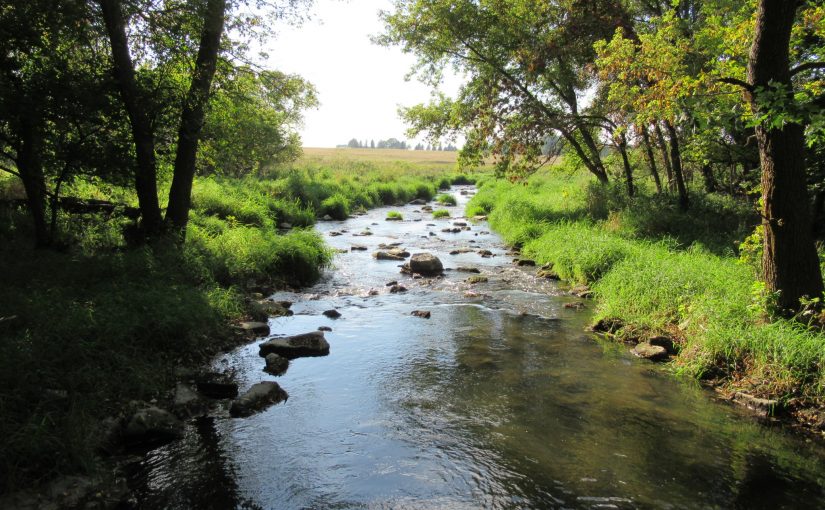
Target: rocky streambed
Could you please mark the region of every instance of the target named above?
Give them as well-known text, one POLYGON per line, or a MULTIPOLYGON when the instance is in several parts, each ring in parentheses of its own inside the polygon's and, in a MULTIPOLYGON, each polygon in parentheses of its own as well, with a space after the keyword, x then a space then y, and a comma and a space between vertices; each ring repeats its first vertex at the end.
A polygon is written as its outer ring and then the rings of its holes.
MULTIPOLYGON (((342 222, 322 221, 316 227, 338 252, 333 267, 315 287, 259 297, 262 323, 241 326, 251 340, 214 361, 208 378, 192 375, 178 390, 182 405, 193 405, 191 416, 179 430, 180 439, 158 446, 129 465, 128 483, 136 505, 143 508, 728 508, 825 507, 825 449, 798 436, 755 423, 745 410, 708 399, 708 391, 663 373, 663 369, 626 346, 603 342, 585 330, 591 319, 586 288, 572 293, 548 271, 508 250, 481 218, 463 218, 463 208, 472 187, 453 188, 459 203, 448 218, 432 219, 432 204, 416 203, 374 210, 342 222), (212 406, 198 410, 199 395, 211 392, 212 406)), ((666 356, 667 348, 652 343, 651 358, 666 356)))

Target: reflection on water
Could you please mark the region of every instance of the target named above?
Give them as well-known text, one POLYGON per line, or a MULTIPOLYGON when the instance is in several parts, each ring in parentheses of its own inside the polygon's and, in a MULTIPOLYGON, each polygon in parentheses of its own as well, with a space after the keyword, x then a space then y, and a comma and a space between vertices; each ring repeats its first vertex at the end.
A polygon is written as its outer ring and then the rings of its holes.
MULTIPOLYGON (((134 472, 132 484, 145 508, 450 508, 812 508, 825 506, 825 452, 821 446, 755 423, 738 410, 711 401, 703 390, 662 373, 660 367, 632 358, 622 346, 601 344, 583 332, 588 314, 562 308, 569 299, 548 282, 536 282, 531 272, 513 268, 496 236, 471 232, 440 234, 448 220, 434 221, 410 207, 400 208, 405 218, 422 220, 391 224, 384 223, 385 209, 342 223, 319 224, 319 231, 348 230, 344 235, 328 238, 335 247, 401 241, 411 251, 434 251, 448 267, 475 266, 491 281, 472 287, 462 281, 467 275, 449 271, 443 280, 414 280, 399 276, 397 263, 371 260, 370 252, 341 254, 330 277, 303 295, 284 293, 278 297, 295 300, 295 316, 271 321, 274 334, 294 334, 329 325, 330 356, 295 360, 280 384, 291 394, 288 401, 251 418, 235 420, 222 413, 193 422, 184 441, 154 451, 134 472), (448 256, 457 245, 489 249, 498 256, 488 260, 475 253, 448 256), (406 294, 388 294, 384 283, 397 279, 411 290, 406 294), (330 321, 319 313, 335 306, 344 316, 330 321), (416 308, 433 312, 430 320, 409 316, 416 308), (351 237, 369 226, 374 236, 351 237), (380 289, 379 296, 368 297, 369 289, 380 289)), ((237 367, 243 386, 267 379, 254 343, 215 361, 237 367)))

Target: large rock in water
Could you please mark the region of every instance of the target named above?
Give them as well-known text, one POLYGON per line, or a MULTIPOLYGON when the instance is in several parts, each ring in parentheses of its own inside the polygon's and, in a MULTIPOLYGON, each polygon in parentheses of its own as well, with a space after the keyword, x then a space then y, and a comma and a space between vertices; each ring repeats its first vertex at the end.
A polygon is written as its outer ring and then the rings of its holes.
POLYGON ((271 381, 264 381, 254 385, 245 393, 232 402, 229 412, 232 417, 246 417, 262 410, 270 405, 274 404, 287 400, 288 396, 286 392, 276 383, 271 381))
POLYGON ((154 406, 137 410, 127 421, 122 432, 122 436, 126 444, 132 446, 156 446, 182 437, 183 424, 169 412, 154 406))
POLYGON ((433 255, 429 253, 419 253, 412 255, 409 264, 410 270, 414 273, 418 273, 425 276, 436 276, 443 273, 443 266, 441 261, 433 255))
POLYGON ((263 343, 259 347, 259 354, 264 357, 270 353, 274 353, 289 359, 307 356, 324 356, 329 354, 330 345, 325 339, 323 331, 313 331, 313 332, 280 338, 275 338, 263 343))

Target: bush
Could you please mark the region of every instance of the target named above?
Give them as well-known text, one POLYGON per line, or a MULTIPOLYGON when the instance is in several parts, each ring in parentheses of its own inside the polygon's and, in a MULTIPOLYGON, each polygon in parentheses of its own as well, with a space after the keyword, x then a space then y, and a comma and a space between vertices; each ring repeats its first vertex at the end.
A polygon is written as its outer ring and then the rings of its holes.
POLYGON ((453 205, 453 206, 457 204, 457 200, 453 195, 449 194, 440 194, 434 198, 439 203, 445 205, 453 205))
POLYGON ((323 200, 321 204, 320 211, 320 215, 328 215, 337 220, 344 220, 349 216, 350 210, 350 202, 343 194, 338 193, 323 200))

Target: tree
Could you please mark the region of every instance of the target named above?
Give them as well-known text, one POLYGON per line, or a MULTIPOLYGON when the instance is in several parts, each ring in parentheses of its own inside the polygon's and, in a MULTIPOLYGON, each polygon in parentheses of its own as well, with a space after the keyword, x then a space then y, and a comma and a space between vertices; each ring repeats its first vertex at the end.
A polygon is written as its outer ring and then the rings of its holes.
POLYGON ((563 137, 576 158, 602 182, 608 178, 601 156, 602 144, 599 137, 602 122, 597 113, 581 105, 581 98, 593 83, 593 74, 587 71, 594 57, 593 43, 629 21, 622 2, 607 0, 563 0, 556 2, 538 2, 527 0, 504 2, 463 0, 459 1, 397 1, 394 13, 383 13, 387 26, 386 33, 377 40, 383 44, 396 44, 418 56, 418 69, 423 79, 436 84, 443 68, 449 65, 464 71, 469 79, 454 100, 438 95, 430 104, 401 109, 401 115, 410 125, 410 136, 426 132, 432 142, 466 131, 467 141, 462 149, 463 160, 477 162, 488 152, 499 158, 499 171, 517 173, 532 170, 542 161, 541 148, 546 135, 556 133, 563 137))
POLYGON ((746 92, 752 109, 757 116, 756 133, 761 161, 763 249, 763 275, 768 291, 778 293, 778 305, 785 310, 799 310, 801 298, 821 298, 823 293, 822 276, 812 234, 805 177, 805 148, 804 127, 795 113, 798 109, 792 79, 795 74, 804 70, 805 63, 793 70, 790 66, 790 42, 792 29, 802 2, 781 0, 760 0, 758 4, 755 30, 749 58, 746 92))

